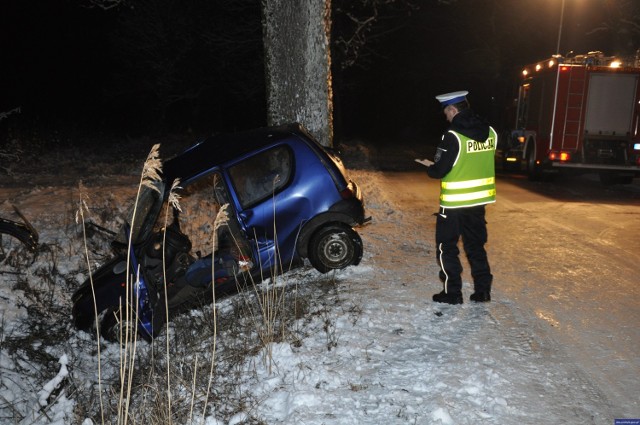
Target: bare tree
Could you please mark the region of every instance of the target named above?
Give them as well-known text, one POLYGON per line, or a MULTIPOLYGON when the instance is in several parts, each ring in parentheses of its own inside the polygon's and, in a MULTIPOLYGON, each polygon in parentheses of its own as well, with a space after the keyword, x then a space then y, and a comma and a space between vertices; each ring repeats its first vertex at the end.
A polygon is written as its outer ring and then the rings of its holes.
POLYGON ((344 69, 356 66, 366 68, 380 55, 376 48, 379 42, 389 35, 402 27, 406 17, 418 10, 419 6, 415 0, 334 0, 333 13, 335 29, 333 33, 332 45, 337 55, 338 67, 344 69))
POLYGON ((640 45, 640 3, 636 0, 621 0, 617 2, 606 2, 606 13, 601 24, 587 34, 594 34, 603 32, 609 34, 612 38, 614 53, 622 55, 631 55, 637 53, 640 45))
MULTIPOLYGON (((365 66, 376 56, 375 43, 399 27, 398 17, 417 9, 417 0, 337 0, 332 15, 332 0, 304 0, 293 2, 286 0, 261 0, 262 18, 262 38, 267 104, 267 122, 272 125, 295 121, 302 123, 326 146, 333 145, 333 99, 331 65, 331 40, 332 18, 339 19, 342 24, 333 45, 339 55, 340 67, 365 66)), ((132 89, 144 88, 160 101, 163 111, 175 103, 195 98, 205 89, 206 85, 197 86, 181 83, 185 62, 192 47, 202 39, 215 40, 208 45, 223 46, 225 40, 219 40, 221 33, 212 32, 208 26, 196 27, 205 34, 196 36, 187 31, 194 24, 188 19, 189 13, 184 5, 172 7, 173 0, 127 2, 123 0, 82 0, 86 6, 110 9, 119 6, 129 6, 127 31, 119 36, 121 53, 131 65, 127 72, 133 71, 140 83, 132 89), (133 38, 143 43, 132 43, 133 38)), ((239 49, 238 43, 232 41, 226 49, 239 49)), ((220 70, 209 69, 210 73, 220 75, 220 70)), ((219 57, 227 55, 223 48, 219 57)), ((250 77, 245 85, 251 85, 250 77)))
POLYGON ((358 65, 365 66, 376 53, 372 46, 387 33, 396 30, 399 24, 398 18, 417 8, 412 0, 308 0, 293 2, 286 0, 262 0, 265 62, 268 106, 268 121, 273 124, 291 121, 301 121, 324 145, 333 145, 333 85, 331 47, 335 48, 339 58, 339 69, 358 65), (332 33, 337 37, 331 41, 332 27, 334 20, 340 21, 340 30, 332 33))

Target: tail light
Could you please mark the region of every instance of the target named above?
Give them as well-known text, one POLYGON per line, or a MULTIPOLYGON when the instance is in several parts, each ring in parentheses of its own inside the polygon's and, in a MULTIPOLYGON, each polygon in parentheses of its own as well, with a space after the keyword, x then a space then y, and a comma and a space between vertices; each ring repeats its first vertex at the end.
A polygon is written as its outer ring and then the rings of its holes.
POLYGON ((346 200, 349 199, 357 197, 357 195, 356 190, 352 181, 349 181, 349 182, 346 187, 346 188, 341 191, 340 192, 341 197, 346 200))
POLYGON ((348 187, 341 191, 340 194, 343 199, 350 199, 354 197, 355 195, 350 187, 348 185, 348 187))
POLYGON ((566 162, 571 160, 571 155, 569 152, 563 151, 558 152, 554 151, 550 151, 548 156, 550 161, 557 161, 566 162))

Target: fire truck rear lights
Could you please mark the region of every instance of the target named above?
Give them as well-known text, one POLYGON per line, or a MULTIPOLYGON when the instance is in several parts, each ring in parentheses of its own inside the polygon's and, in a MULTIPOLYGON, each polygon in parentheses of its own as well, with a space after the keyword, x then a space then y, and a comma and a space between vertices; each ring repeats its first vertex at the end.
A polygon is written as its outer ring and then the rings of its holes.
POLYGON ((569 152, 563 152, 565 151, 558 152, 553 151, 549 152, 549 159, 552 161, 558 161, 565 162, 570 160, 571 156, 569 152))

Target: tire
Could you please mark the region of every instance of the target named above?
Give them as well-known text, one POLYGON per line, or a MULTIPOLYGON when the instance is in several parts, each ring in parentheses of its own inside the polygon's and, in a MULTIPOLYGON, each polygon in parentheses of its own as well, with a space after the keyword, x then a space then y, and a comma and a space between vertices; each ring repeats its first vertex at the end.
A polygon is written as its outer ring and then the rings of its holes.
POLYGON ((528 145, 526 153, 526 168, 528 179, 532 181, 536 181, 540 180, 541 176, 540 166, 536 164, 535 142, 530 139, 528 145))
POLYGON ((129 339, 132 339, 135 334, 135 330, 136 322, 130 318, 128 320, 120 314, 120 307, 109 307, 101 313, 99 317, 100 329, 100 335, 106 340, 111 342, 120 343, 123 345, 127 342, 120 339, 124 339, 128 334, 129 339))
POLYGON ((496 162, 496 171, 500 170, 505 173, 511 172, 515 167, 507 162, 506 158, 511 149, 512 141, 511 131, 505 131, 498 137, 499 143, 497 149, 501 152, 502 156, 500 160, 496 162))
POLYGON ((309 259, 313 267, 322 273, 326 273, 332 270, 344 268, 351 265, 357 265, 361 261, 363 250, 362 245, 362 241, 358 233, 349 226, 342 223, 332 223, 317 230, 311 238, 309 244, 309 259))

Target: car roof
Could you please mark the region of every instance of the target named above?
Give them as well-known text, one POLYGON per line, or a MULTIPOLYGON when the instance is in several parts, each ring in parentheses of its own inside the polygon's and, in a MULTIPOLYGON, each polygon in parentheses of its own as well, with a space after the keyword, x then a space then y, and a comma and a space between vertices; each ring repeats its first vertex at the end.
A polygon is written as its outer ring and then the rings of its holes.
POLYGON ((178 178, 183 182, 199 175, 214 167, 219 166, 233 159, 281 140, 294 136, 304 139, 311 138, 306 130, 298 122, 276 127, 266 127, 234 133, 222 134, 210 137, 196 144, 180 154, 163 163, 163 176, 166 182, 172 182, 178 178))

